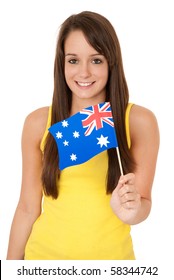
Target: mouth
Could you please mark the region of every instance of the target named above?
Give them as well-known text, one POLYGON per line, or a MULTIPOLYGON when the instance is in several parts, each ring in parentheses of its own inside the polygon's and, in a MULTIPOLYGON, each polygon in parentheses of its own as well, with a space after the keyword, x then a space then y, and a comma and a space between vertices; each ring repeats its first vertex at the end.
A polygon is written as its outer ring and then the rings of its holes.
POLYGON ((80 82, 76 81, 77 85, 81 87, 89 87, 93 84, 95 83, 93 82, 80 82))

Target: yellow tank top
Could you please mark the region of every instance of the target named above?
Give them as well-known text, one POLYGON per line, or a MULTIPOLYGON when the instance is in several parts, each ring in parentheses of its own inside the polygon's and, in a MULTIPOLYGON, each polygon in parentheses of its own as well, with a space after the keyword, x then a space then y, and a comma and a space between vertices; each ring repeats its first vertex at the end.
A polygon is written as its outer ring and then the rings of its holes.
MULTIPOLYGON (((47 196, 43 197, 43 210, 41 214, 34 224, 25 249, 25 260, 100 260, 130 260, 135 259, 129 225, 123 223, 113 212, 110 206, 110 201, 111 195, 106 195, 106 177, 108 165, 107 156, 107 151, 104 151, 83 164, 67 168, 62 171, 59 182, 57 182, 59 190, 59 196, 57 200, 47 196)), ((132 105, 130 103, 126 111, 125 121, 128 144, 130 148, 129 120, 129 112, 132 105)), ((43 150, 45 140, 51 120, 51 109, 50 107, 46 130, 41 143, 41 150, 43 150)))

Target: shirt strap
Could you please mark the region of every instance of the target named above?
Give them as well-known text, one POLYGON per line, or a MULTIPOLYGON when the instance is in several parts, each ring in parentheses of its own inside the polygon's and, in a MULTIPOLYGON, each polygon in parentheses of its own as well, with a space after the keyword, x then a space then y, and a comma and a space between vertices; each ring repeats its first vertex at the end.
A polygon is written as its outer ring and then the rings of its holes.
POLYGON ((132 107, 134 104, 132 103, 128 103, 128 105, 126 109, 125 118, 125 126, 126 130, 127 142, 129 149, 131 146, 130 130, 129 119, 130 111, 132 107))
POLYGON ((48 134, 48 128, 50 127, 51 123, 51 118, 52 106, 50 106, 48 112, 47 124, 46 125, 45 131, 40 144, 40 148, 43 153, 44 149, 46 138, 48 134))

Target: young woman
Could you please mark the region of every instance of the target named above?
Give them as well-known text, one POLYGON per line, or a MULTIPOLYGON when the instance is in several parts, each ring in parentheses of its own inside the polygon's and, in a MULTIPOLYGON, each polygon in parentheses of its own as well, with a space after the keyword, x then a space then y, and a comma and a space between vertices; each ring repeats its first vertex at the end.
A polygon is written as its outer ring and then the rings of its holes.
POLYGON ((62 25, 59 34, 56 51, 54 74, 54 91, 52 105, 32 112, 25 120, 22 137, 23 167, 21 192, 11 229, 7 259, 58 259, 64 260, 99 259, 122 259, 130 260, 135 258, 130 231, 132 225, 142 222, 148 217, 151 207, 151 191, 154 177, 159 145, 159 134, 157 122, 153 113, 144 107, 129 103, 129 95, 123 68, 121 53, 118 38, 112 25, 106 18, 97 13, 85 11, 67 18, 62 25), (82 109, 105 101, 110 102, 118 140, 124 175, 120 174, 119 165, 115 149, 110 149, 99 154, 82 164, 66 168, 60 172, 59 165, 59 156, 55 140, 47 130, 50 126, 73 115, 82 109))

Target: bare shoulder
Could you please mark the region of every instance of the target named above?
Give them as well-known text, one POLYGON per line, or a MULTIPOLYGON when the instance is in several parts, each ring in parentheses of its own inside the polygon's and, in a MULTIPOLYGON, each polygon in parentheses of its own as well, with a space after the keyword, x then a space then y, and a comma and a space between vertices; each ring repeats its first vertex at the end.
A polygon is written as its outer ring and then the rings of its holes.
POLYGON ((32 137, 39 141, 41 140, 45 131, 46 126, 47 122, 48 116, 49 107, 47 106, 35 110, 28 115, 25 120, 24 124, 23 133, 31 135, 30 136, 31 139, 32 137))
POLYGON ((159 139, 159 132, 157 119, 154 113, 150 110, 144 107, 137 105, 133 105, 133 106, 130 113, 130 131, 132 140, 136 141, 136 139, 140 138, 144 138, 144 140, 147 136, 151 138, 155 137, 155 138, 158 143, 159 139))
POLYGON ((147 123, 147 125, 152 122, 155 123, 157 123, 157 120, 155 114, 150 110, 144 107, 137 105, 133 105, 131 110, 130 119, 131 122, 141 125, 146 125, 147 123))
POLYGON ((49 107, 47 106, 45 107, 39 108, 35 110, 32 112, 27 116, 25 121, 29 122, 33 122, 37 125, 39 122, 39 125, 45 124, 45 122, 47 122, 48 113, 49 107))

